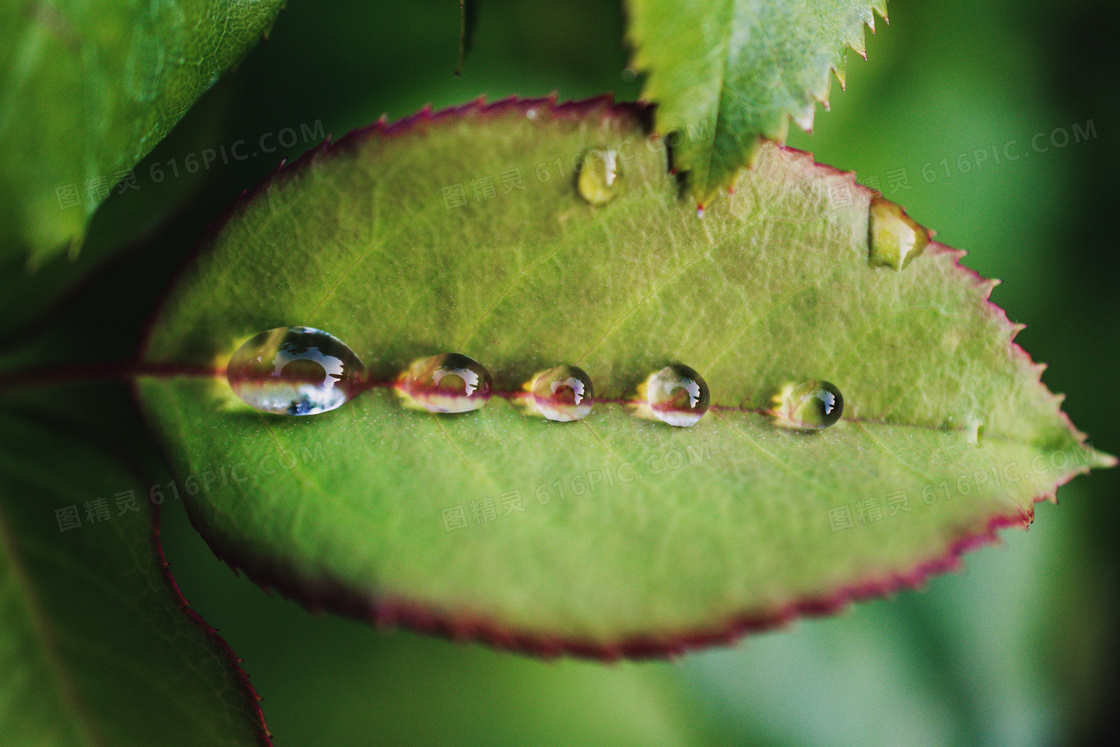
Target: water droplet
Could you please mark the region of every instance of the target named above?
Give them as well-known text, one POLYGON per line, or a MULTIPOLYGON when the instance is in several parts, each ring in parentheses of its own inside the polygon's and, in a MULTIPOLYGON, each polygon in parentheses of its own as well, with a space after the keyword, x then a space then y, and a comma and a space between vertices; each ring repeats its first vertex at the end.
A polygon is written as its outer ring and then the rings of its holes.
POLYGON ((820 380, 811 380, 796 386, 788 384, 774 399, 776 406, 772 412, 776 418, 778 424, 788 428, 820 430, 835 424, 841 417, 843 410, 843 397, 839 389, 831 382, 820 380))
POLYGON ((975 416, 970 416, 966 421, 964 425, 966 442, 970 445, 979 446, 984 432, 984 426, 982 421, 975 416))
POLYGON ((929 242, 930 232, 910 218, 900 206, 877 195, 871 202, 869 224, 869 240, 870 246, 869 261, 872 266, 884 266, 899 270, 907 266, 912 259, 921 254, 929 242))
POLYGON ((251 338, 232 355, 227 366, 227 379, 235 394, 252 407, 267 412, 294 415, 318 414, 338 408, 361 391, 366 369, 356 355, 342 342, 328 333, 309 327, 283 327, 266 331, 251 338))
POLYGON ((624 191, 624 182, 620 167, 617 151, 609 148, 589 148, 584 151, 581 158, 577 186, 579 194, 591 205, 603 205, 609 202, 624 191))
POLYGON ((464 355, 453 353, 446 353, 415 362, 402 376, 397 387, 418 406, 431 412, 446 413, 458 413, 472 411, 483 407, 490 397, 492 388, 490 374, 480 363, 464 355))
POLYGON ((593 387, 589 375, 578 367, 562 365, 538 373, 532 380, 530 389, 537 408, 549 420, 565 422, 583 419, 590 413, 593 405, 593 387))
POLYGON ((647 402, 654 416, 670 425, 685 427, 695 425, 708 410, 710 397, 708 386, 698 372, 684 364, 674 363, 651 375, 643 385, 647 402))

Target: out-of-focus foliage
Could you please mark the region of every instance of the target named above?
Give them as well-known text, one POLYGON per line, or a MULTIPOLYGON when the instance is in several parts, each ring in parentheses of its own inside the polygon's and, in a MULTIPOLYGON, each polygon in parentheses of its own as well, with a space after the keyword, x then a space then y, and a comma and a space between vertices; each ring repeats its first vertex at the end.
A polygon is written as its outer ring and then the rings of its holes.
MULTIPOLYGON (((929 590, 863 606, 848 617, 811 622, 667 665, 548 664, 402 634, 388 639, 352 622, 310 616, 297 606, 263 594, 216 563, 175 502, 164 506, 166 552, 184 593, 246 661, 272 731, 291 744, 319 744, 325 734, 367 742, 423 722, 428 742, 485 741, 487 733, 526 734, 525 742, 567 744, 575 732, 590 742, 626 744, 624 724, 644 723, 646 743, 858 744, 949 739, 1026 744, 1098 738, 1116 730, 1109 695, 1117 688, 1115 629, 1120 623, 1118 551, 1120 477, 1113 469, 1082 478, 1059 492, 1061 506, 1040 505, 1035 527, 967 557, 965 574, 934 579, 929 590)), ((832 90, 830 112, 817 111, 813 135, 793 133, 790 141, 905 204, 917 221, 938 227, 940 241, 971 251, 964 264, 1005 281, 992 298, 1026 328, 1017 339, 1050 367, 1043 381, 1069 396, 1063 408, 1107 452, 1120 448, 1120 416, 1105 398, 1120 367, 1120 309, 1113 290, 1120 268, 1110 217, 1120 154, 1112 134, 1120 117, 1114 79, 1120 58, 1111 40, 1120 30, 1120 8, 1107 0, 997 4, 891 0, 891 25, 867 37, 868 61, 849 58, 846 91, 832 90)), ((474 43, 461 77, 452 77, 458 51, 459 8, 446 2, 378 4, 292 2, 269 39, 202 99, 220 126, 199 145, 158 149, 136 167, 141 190, 153 190, 152 167, 170 174, 169 161, 242 142, 243 160, 215 159, 172 219, 70 303, 49 338, 9 341, 36 346, 39 360, 122 359, 135 354, 145 319, 193 240, 237 195, 288 156, 312 146, 300 127, 338 135, 385 112, 395 119, 429 102, 440 108, 483 94, 581 98, 613 89, 621 99, 637 97, 643 81, 627 74, 621 8, 589 0, 557 5, 494 0, 479 4, 474 43), (287 149, 277 142, 285 127, 296 135, 287 149)), ((126 397, 58 397, 57 406, 82 415, 110 434, 133 428, 126 397)), ((89 236, 120 229, 94 221, 89 236)), ((109 197, 109 203, 139 198, 134 192, 109 197)))

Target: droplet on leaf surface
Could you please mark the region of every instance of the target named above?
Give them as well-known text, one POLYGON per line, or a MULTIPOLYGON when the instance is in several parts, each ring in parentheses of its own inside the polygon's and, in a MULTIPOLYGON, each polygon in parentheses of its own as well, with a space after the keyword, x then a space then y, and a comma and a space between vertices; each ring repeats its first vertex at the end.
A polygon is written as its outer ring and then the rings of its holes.
POLYGON ((965 428, 966 442, 970 445, 979 446, 984 432, 984 424, 980 419, 975 416, 970 416, 965 423, 965 428))
POLYGON ((402 376, 398 383, 398 389, 416 405, 431 412, 444 413, 460 413, 476 410, 484 406, 490 397, 492 389, 490 374, 482 365, 470 357, 456 353, 445 353, 415 362, 402 376))
POLYGON ((561 365, 540 372, 533 379, 530 387, 536 407, 549 420, 566 422, 584 419, 592 410, 594 393, 591 380, 587 373, 575 366, 561 365))
POLYGON ((592 205, 603 205, 611 201, 625 189, 617 151, 611 149, 589 148, 582 153, 577 184, 579 195, 592 205))
POLYGON ((293 415, 317 414, 338 408, 360 392, 365 374, 364 364, 342 341, 327 333, 310 327, 280 327, 258 334, 243 344, 231 357, 226 368, 227 379, 234 393, 252 407, 266 412, 293 415))
POLYGON ((900 205, 876 196, 871 203, 869 217, 869 261, 872 266, 886 266, 900 271, 915 257, 921 254, 929 242, 930 234, 928 230, 917 223, 907 215, 900 205))
POLYGON ((678 363, 673 363, 650 376, 638 391, 644 392, 646 402, 655 417, 664 422, 674 426, 688 427, 696 424, 708 410, 710 402, 710 395, 708 386, 700 374, 688 366, 678 363))
POLYGON ((821 430, 835 424, 841 417, 843 410, 843 397, 838 387, 825 380, 812 380, 796 385, 787 385, 774 399, 777 406, 772 410, 778 424, 792 429, 821 430))

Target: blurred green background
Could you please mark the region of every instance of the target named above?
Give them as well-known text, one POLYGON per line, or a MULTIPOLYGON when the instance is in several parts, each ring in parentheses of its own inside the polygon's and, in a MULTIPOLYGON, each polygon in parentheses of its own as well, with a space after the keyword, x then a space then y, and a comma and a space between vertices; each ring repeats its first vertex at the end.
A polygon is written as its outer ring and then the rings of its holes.
MULTIPOLYGON (((1117 687, 1120 599, 1117 590, 1120 469, 1079 478, 1059 491, 1060 506, 1041 504, 1030 532, 1007 531, 1003 543, 967 555, 965 572, 933 579, 926 590, 858 606, 838 618, 799 621, 788 628, 667 662, 602 664, 569 660, 546 662, 318 615, 263 591, 217 562, 174 503, 163 511, 165 550, 184 595, 244 660, 278 744, 680 744, 1048 744, 1093 742, 1118 731, 1111 704, 1117 687)), ((1103 451, 1120 453, 1120 412, 1112 392, 1120 362, 1120 253, 1111 220, 1120 164, 1118 101, 1120 7, 1112 0, 996 4, 890 0, 890 17, 868 41, 868 62, 849 54, 846 92, 834 84, 830 112, 819 107, 813 134, 795 133, 790 142, 878 187, 951 246, 969 250, 965 265, 1006 282, 992 296, 1013 321, 1029 324, 1017 340, 1038 360, 1051 363, 1043 381, 1068 397, 1064 409, 1103 451)), ((56 311, 41 317, 20 339, 58 359, 129 359, 164 288, 208 223, 278 164, 312 146, 304 131, 341 135, 386 113, 394 120, 430 103, 438 109, 484 95, 586 97, 613 90, 619 99, 637 99, 643 79, 628 71, 620 5, 579 0, 539 3, 488 0, 473 5, 473 47, 460 77, 454 77, 460 20, 457 3, 416 0, 410 3, 292 0, 265 43, 215 86, 137 169, 141 189, 112 197, 93 221, 87 263, 129 241, 131 249, 110 259, 56 311), (244 139, 252 157, 154 184, 151 171, 244 139), (292 147, 265 154, 252 145, 286 128, 300 136, 292 147)), ((135 429, 123 388, 80 406, 90 418, 117 412, 120 430, 135 429)), ((83 395, 59 396, 56 406, 73 410, 83 395)))

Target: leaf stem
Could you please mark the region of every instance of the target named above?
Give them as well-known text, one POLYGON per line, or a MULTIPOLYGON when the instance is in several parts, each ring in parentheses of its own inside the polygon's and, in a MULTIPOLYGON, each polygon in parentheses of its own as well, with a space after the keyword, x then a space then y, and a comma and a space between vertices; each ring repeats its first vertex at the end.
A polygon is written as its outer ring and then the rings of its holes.
POLYGON ((137 376, 213 376, 222 372, 206 367, 177 364, 154 364, 131 361, 123 361, 34 367, 0 374, 0 392, 63 384, 79 384, 105 382, 126 382, 137 376))

